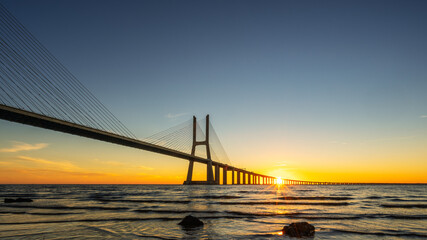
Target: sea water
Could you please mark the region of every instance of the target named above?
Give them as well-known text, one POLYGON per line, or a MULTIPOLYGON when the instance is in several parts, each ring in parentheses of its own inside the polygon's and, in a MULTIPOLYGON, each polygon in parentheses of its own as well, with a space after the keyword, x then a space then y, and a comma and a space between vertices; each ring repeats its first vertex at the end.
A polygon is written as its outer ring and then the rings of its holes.
POLYGON ((281 229, 290 223, 305 221, 315 226, 316 230, 314 239, 427 239, 427 185, 324 185, 320 186, 298 185, 291 186, 237 185, 215 186, 151 185, 0 185, 0 238, 5 239, 289 239, 282 235, 281 229), (192 215, 204 221, 204 226, 192 229, 184 229, 178 224, 185 215, 192 215), (4 203, 4 198, 31 198, 34 202, 24 203, 4 203))

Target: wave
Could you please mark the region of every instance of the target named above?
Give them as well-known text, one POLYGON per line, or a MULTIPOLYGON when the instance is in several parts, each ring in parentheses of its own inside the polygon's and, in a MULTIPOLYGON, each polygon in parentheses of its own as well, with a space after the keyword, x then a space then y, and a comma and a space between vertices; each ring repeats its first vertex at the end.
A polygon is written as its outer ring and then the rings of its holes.
POLYGON ((384 197, 380 196, 369 196, 365 198, 369 199, 381 199, 384 197))
POLYGON ((144 209, 138 209, 133 211, 140 213, 148 213, 167 214, 180 214, 197 213, 206 214, 210 214, 223 213, 220 211, 206 211, 188 210, 162 210, 144 209))
POLYGON ((163 203, 180 204, 188 204, 192 201, 190 200, 165 200, 147 199, 97 199, 98 201, 105 202, 119 202, 138 203, 163 203))
POLYGON ((43 221, 39 221, 19 222, 0 222, 0 225, 11 225, 18 224, 20 225, 25 224, 42 224, 59 223, 63 223, 84 222, 103 222, 124 221, 177 221, 183 219, 181 218, 166 217, 162 218, 118 218, 98 219, 86 219, 66 220, 59 220, 43 221))
POLYGON ((211 199, 232 199, 243 198, 242 196, 238 196, 224 195, 207 195, 203 196, 199 196, 191 197, 192 198, 211 199))
POLYGON ((347 202, 293 202, 273 201, 259 201, 257 202, 212 202, 212 204, 229 205, 312 205, 331 206, 345 206, 350 204, 347 202))
POLYGON ((358 216, 325 216, 307 215, 302 215, 300 216, 290 216, 290 218, 299 219, 319 220, 350 220, 361 219, 364 217, 358 216))
POLYGON ((427 204, 382 204, 379 206, 386 208, 427 208, 427 204))
POLYGON ((412 199, 414 198, 410 199, 394 198, 390 199, 389 200, 389 201, 398 202, 426 202, 427 200, 425 199, 412 199))
POLYGON ((4 207, 15 208, 27 208, 44 209, 63 210, 114 210, 127 210, 130 208, 124 207, 112 207, 92 206, 83 207, 79 206, 58 206, 60 205, 54 206, 50 206, 30 205, 9 205, 3 204, 5 205, 0 205, 0 206, 4 207))
POLYGON ((346 197, 321 197, 323 196, 315 197, 300 197, 289 196, 285 197, 280 197, 277 199, 288 200, 328 200, 341 201, 350 200, 354 198, 346 197))
POLYGON ((338 229, 333 229, 332 231, 344 233, 356 234, 363 235, 383 236, 398 237, 423 237, 423 238, 427 237, 427 235, 418 233, 400 232, 393 233, 379 232, 366 232, 346 230, 338 229))
POLYGON ((135 212, 142 213, 147 213, 168 214, 224 214, 222 213, 233 215, 252 217, 261 216, 292 216, 300 214, 301 213, 253 213, 249 212, 229 211, 220 211, 190 210, 161 210, 141 209, 137 209, 139 210, 134 210, 135 212))
POLYGON ((40 215, 51 216, 68 215, 83 214, 82 212, 59 212, 55 213, 51 212, 27 212, 27 214, 34 215, 40 215))
POLYGON ((411 219, 420 220, 427 220, 427 215, 391 215, 387 216, 387 218, 398 219, 403 219, 407 220, 411 219))
POLYGON ((9 211, 0 211, 0 214, 25 214, 28 212, 23 212, 9 211))

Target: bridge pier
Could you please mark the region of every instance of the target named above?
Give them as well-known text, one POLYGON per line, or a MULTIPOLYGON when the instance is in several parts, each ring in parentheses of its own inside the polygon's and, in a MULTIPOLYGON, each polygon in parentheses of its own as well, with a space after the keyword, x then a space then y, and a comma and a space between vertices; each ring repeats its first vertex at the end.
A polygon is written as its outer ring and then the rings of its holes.
MULTIPOLYGON (((196 134, 197 125, 197 121, 195 116, 193 116, 193 140, 191 154, 193 156, 195 156, 195 152, 196 146, 200 145, 204 145, 206 147, 206 151, 207 159, 209 160, 207 164, 207 176, 206 181, 192 181, 192 177, 194 161, 190 159, 188 171, 187 175, 187 179, 184 182, 185 185, 198 184, 219 184, 219 180, 215 175, 215 180, 214 178, 212 168, 212 162, 210 153, 209 140, 209 115, 207 115, 206 118, 206 134, 205 132, 206 137, 205 141, 197 141, 196 134)), ((215 165, 216 169, 217 165, 215 165)))
POLYGON ((220 175, 219 177, 220 173, 220 169, 218 168, 221 168, 217 165, 215 165, 215 184, 218 185, 220 184, 220 175))
POLYGON ((242 175, 243 179, 243 185, 247 184, 246 183, 246 172, 242 172, 243 177, 242 175))
POLYGON ((236 172, 237 174, 237 184, 240 185, 241 183, 240 178, 241 172, 237 170, 236 172))
POLYGON ((224 167, 223 170, 223 185, 227 185, 227 167, 224 167))
POLYGON ((234 176, 235 172, 233 167, 231 171, 232 175, 231 174, 232 178, 231 183, 233 186, 235 183, 234 178, 235 180, 234 176))

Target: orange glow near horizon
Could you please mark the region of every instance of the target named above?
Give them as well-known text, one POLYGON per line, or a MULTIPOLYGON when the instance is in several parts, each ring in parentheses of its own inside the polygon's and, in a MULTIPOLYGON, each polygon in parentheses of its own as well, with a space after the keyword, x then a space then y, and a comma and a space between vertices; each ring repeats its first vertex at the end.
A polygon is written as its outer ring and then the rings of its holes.
MULTIPOLYGON (((182 160, 148 152, 69 135, 57 133, 20 125, 16 126, 7 122, 2 121, 0 126, 4 136, 15 134, 14 140, 0 140, 0 184, 182 184, 186 177, 188 168, 188 162, 182 160), (15 126, 13 133, 7 132, 15 126)), ((315 155, 316 151, 302 155, 303 149, 285 151, 273 148, 264 153, 263 146, 260 146, 260 153, 237 151, 238 158, 234 157, 233 166, 245 166, 250 171, 269 176, 277 176, 276 184, 283 184, 285 179, 292 179, 304 181, 332 182, 375 183, 427 183, 427 163, 425 159, 424 148, 405 156, 413 162, 401 161, 402 157, 397 154, 392 155, 393 150, 383 156, 364 150, 370 154, 357 156, 340 154, 336 156, 341 160, 332 159, 331 154, 315 155), (247 155, 239 156, 240 152, 247 155)), ((206 180, 206 164, 194 164, 193 180, 206 180)), ((231 170, 227 180, 231 183, 231 170)))

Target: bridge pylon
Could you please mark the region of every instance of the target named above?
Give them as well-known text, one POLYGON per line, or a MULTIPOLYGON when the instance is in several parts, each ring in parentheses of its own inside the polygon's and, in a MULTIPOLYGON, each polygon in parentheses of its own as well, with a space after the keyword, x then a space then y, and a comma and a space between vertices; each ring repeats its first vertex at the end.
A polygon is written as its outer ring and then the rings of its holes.
POLYGON ((207 164, 207 180, 205 181, 192 181, 193 168, 194 164, 194 160, 190 160, 188 169, 187 178, 185 182, 184 180, 184 185, 206 184, 217 184, 215 180, 214 179, 212 165, 212 161, 210 152, 209 139, 209 115, 207 115, 206 118, 206 126, 205 137, 206 137, 204 141, 197 141, 197 137, 196 133, 197 127, 197 120, 195 116, 193 116, 193 140, 191 154, 192 156, 196 156, 195 155, 196 146, 201 145, 205 145, 206 147, 206 155, 208 160, 209 160, 207 164))

